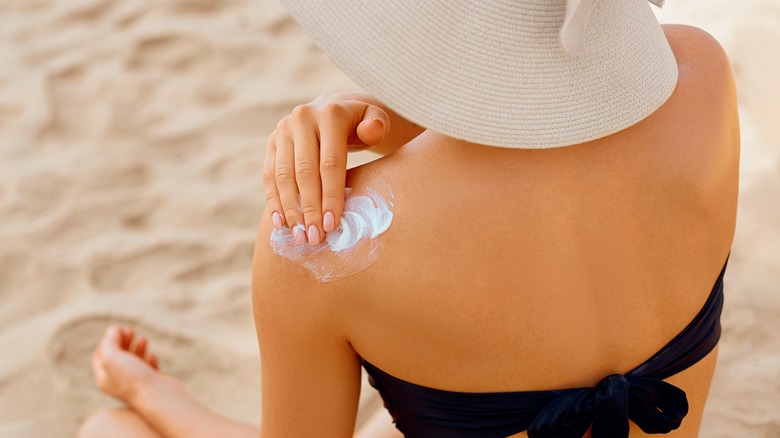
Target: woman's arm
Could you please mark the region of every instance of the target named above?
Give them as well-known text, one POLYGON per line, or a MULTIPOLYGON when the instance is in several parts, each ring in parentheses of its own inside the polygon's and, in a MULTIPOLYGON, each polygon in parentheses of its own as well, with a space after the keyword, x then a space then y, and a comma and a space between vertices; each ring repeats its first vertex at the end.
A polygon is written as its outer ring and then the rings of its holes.
POLYGON ((361 371, 360 358, 354 351, 342 330, 339 315, 343 314, 338 286, 333 283, 318 283, 301 267, 273 253, 269 243, 271 227, 266 215, 261 225, 256 245, 253 263, 253 305, 261 356, 262 378, 262 402, 261 437, 288 438, 348 438, 353 436, 359 399, 361 371))

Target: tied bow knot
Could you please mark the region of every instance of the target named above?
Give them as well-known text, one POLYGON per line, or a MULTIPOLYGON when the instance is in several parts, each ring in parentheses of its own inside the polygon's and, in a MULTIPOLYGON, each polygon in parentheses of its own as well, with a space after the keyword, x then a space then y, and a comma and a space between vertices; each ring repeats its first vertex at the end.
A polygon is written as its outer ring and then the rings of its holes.
MULTIPOLYGON (((584 44, 585 27, 587 20, 594 5, 597 0, 567 0, 564 21, 560 31, 560 41, 565 51, 572 54, 583 55, 586 51, 584 44)), ((648 0, 659 8, 662 8, 665 0, 648 0)))
POLYGON ((629 419, 633 421, 646 433, 666 433, 679 427, 688 410, 688 402, 684 391, 660 379, 649 377, 628 376, 614 374, 605 378, 595 387, 566 390, 558 397, 552 400, 536 417, 528 429, 528 438, 581 438, 592 425, 592 438, 627 438, 629 433, 629 419))

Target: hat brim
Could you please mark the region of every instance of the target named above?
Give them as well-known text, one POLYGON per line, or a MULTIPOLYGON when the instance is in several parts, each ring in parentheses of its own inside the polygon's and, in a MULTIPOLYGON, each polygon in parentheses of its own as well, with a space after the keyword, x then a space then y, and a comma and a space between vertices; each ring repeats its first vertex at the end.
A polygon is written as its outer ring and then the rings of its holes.
POLYGON ((575 55, 565 52, 558 39, 566 8, 565 0, 503 1, 446 0, 381 2, 350 0, 334 1, 282 0, 295 19, 342 70, 398 114, 420 125, 452 137, 476 143, 509 148, 549 148, 576 144, 610 135, 639 122, 660 107, 672 93, 677 83, 677 63, 662 29, 646 0, 596 0, 585 27, 585 54, 575 55))

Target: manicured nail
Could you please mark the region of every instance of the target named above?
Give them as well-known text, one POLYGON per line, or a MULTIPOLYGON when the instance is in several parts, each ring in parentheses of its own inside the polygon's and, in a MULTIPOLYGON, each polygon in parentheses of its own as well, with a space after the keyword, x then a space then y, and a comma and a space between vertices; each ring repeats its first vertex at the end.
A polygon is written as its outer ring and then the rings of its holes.
POLYGON ((282 217, 280 213, 275 211, 272 215, 272 220, 275 228, 280 229, 283 227, 282 217))
POLYGON ((326 232, 332 232, 335 228, 335 217, 333 213, 329 211, 324 214, 323 224, 325 233, 326 232))
POLYGON ((304 244, 306 241, 305 226, 301 224, 298 224, 293 227, 293 232, 294 240, 299 244, 304 244))
POLYGON ((309 226, 308 231, 308 236, 309 244, 312 245, 317 245, 319 242, 320 238, 319 233, 320 235, 318 228, 313 224, 309 226))

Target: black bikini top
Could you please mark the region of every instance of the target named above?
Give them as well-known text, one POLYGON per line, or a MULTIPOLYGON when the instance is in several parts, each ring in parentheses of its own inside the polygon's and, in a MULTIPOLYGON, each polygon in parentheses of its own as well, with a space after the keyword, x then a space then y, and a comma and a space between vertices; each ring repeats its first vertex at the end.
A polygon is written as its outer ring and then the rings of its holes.
POLYGON ((707 301, 691 323, 671 341, 648 360, 624 375, 616 374, 605 377, 597 386, 559 390, 481 393, 468 393, 439 390, 414 384, 391 376, 363 359, 362 363, 369 375, 369 383, 378 390, 398 429, 408 438, 502 438, 527 430, 529 438, 581 438, 592 424, 593 438, 628 438, 630 419, 647 434, 664 434, 678 428, 689 410, 685 392, 663 380, 688 368, 706 356, 718 343, 721 331, 720 319, 723 303, 723 278, 728 261, 728 257, 707 301))

